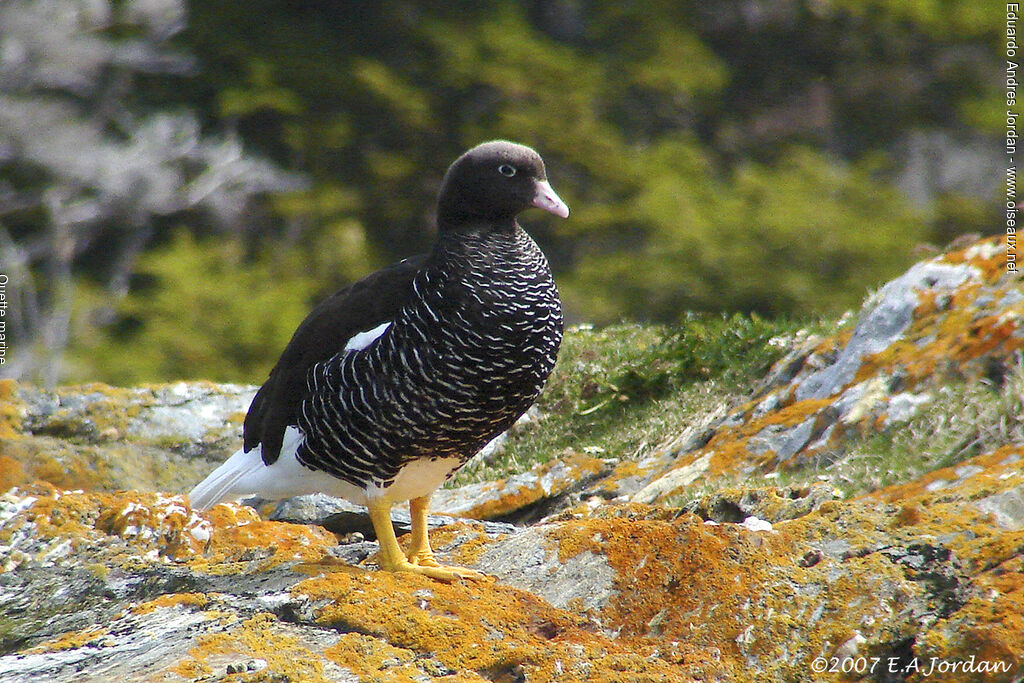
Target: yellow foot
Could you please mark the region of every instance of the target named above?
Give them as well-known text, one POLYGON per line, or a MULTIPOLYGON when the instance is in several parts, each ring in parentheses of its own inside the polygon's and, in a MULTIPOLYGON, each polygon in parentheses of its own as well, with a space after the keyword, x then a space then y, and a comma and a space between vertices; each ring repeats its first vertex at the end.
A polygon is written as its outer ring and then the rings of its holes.
POLYGON ((410 511, 412 522, 412 535, 410 552, 406 555, 401 549, 395 536, 390 516, 391 501, 385 496, 368 502, 368 511, 380 545, 378 564, 384 571, 415 573, 451 583, 457 579, 483 580, 487 577, 480 572, 467 568, 442 566, 437 563, 430 548, 427 532, 427 507, 429 496, 410 500, 410 511))
POLYGON ((487 578, 487 575, 472 569, 461 567, 440 565, 436 560, 431 551, 429 549, 409 554, 408 560, 411 565, 421 568, 439 569, 453 573, 459 578, 470 579, 475 581, 479 581, 487 578))
POLYGON ((416 563, 405 560, 400 561, 395 566, 381 568, 389 571, 414 573, 430 577, 441 581, 450 582, 460 579, 467 579, 477 581, 483 580, 487 578, 485 574, 472 569, 461 567, 440 565, 431 557, 427 563, 422 562, 416 563))

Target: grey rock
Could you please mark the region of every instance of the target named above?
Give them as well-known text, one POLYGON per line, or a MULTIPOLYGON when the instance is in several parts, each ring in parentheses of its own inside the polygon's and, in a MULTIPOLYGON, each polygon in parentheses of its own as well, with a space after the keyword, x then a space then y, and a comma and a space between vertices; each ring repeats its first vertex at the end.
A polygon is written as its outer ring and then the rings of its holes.
MULTIPOLYGON (((0 679, 8 683, 106 683, 112 681, 154 681, 153 672, 168 672, 188 657, 204 638, 230 633, 238 629, 238 620, 212 619, 202 612, 181 606, 174 606, 141 613, 127 611, 97 629, 97 638, 78 647, 36 654, 29 653, 0 657, 0 679)), ((281 621, 276 621, 266 627, 270 634, 291 640, 298 646, 321 651, 337 642, 338 634, 281 621)), ((233 672, 258 671, 267 666, 250 657, 227 653, 211 655, 206 663, 214 672, 214 676, 202 680, 220 680, 233 672)), ((330 680, 342 683, 358 683, 359 678, 343 668, 324 661, 325 674, 330 680)))
MULTIPOLYGON (((180 382, 175 384, 163 386, 154 391, 154 404, 146 406, 128 424, 128 435, 142 439, 171 439, 197 441, 208 438, 211 433, 220 433, 231 416, 246 413, 256 391, 256 387, 229 384, 212 385, 180 382)), ((230 431, 241 434, 241 424, 236 424, 230 431)))
POLYGON ((887 424, 906 422, 912 418, 918 411, 923 406, 930 402, 932 398, 931 394, 924 392, 920 393, 904 392, 893 396, 889 400, 887 410, 887 424))
POLYGON ((748 440, 748 449, 755 453, 771 451, 775 452, 775 462, 781 462, 788 459, 797 453, 808 443, 812 436, 816 418, 811 418, 794 427, 781 427, 774 425, 763 430, 757 435, 748 440), (754 450, 759 447, 760 451, 754 450))
POLYGON ((760 396, 776 387, 788 384, 802 371, 815 368, 823 364, 820 356, 813 353, 813 349, 822 342, 822 337, 815 335, 809 335, 801 340, 780 359, 773 364, 768 373, 758 384, 753 394, 760 396))
POLYGON ((51 392, 28 386, 19 386, 18 398, 26 405, 21 424, 28 433, 79 437, 96 442, 103 436, 104 425, 96 423, 96 415, 103 416, 106 405, 113 404, 124 414, 124 433, 117 436, 133 441, 189 443, 242 433, 240 423, 232 424, 229 420, 232 416, 245 413, 255 392, 255 387, 227 384, 217 385, 201 382, 180 382, 172 384, 141 388, 115 389, 116 397, 98 389, 81 393, 51 392))
POLYGON ((790 430, 785 440, 776 452, 775 456, 778 461, 788 460, 794 456, 811 440, 811 436, 814 432, 814 418, 806 420, 790 430))
POLYGON ((348 543, 337 546, 330 551, 331 555, 353 566, 360 564, 374 554, 379 551, 379 544, 375 541, 362 541, 360 542, 348 543))
POLYGON ((780 425, 769 425, 748 439, 746 445, 747 450, 757 455, 761 455, 769 451, 773 451, 777 452, 787 437, 788 433, 787 429, 780 425))
MULTIPOLYGON (((1024 292, 1017 289, 1010 289, 1003 294, 996 307, 1003 310, 1014 306, 1024 301, 1024 292)), ((977 299, 974 304, 979 307, 983 306, 977 299)))
POLYGON ((951 291, 972 276, 974 269, 967 265, 954 265, 932 262, 923 262, 915 265, 899 278, 888 283, 867 302, 849 341, 832 364, 800 380, 795 395, 797 400, 825 398, 836 394, 852 381, 865 355, 882 351, 903 335, 913 319, 913 311, 919 303, 918 294, 923 290, 951 291))
POLYGON ((208 632, 212 623, 201 614, 187 610, 175 610, 173 615, 152 613, 140 616, 130 615, 118 620, 118 635, 102 634, 86 646, 51 652, 0 657, 0 679, 10 683, 45 681, 49 683, 71 683, 122 680, 140 680, 147 670, 165 670, 185 657, 199 634, 208 632))
POLYGON ((608 563, 607 557, 584 551, 565 561, 559 560, 557 548, 553 548, 547 536, 552 527, 542 525, 527 529, 487 548, 474 566, 479 570, 495 576, 502 582, 531 592, 543 598, 556 607, 565 608, 578 599, 584 609, 601 609, 614 594, 615 571, 608 563))
POLYGON ((839 492, 825 483, 815 483, 805 487, 769 487, 718 491, 695 499, 683 507, 685 511, 695 514, 705 520, 720 523, 742 523, 749 518, 758 518, 773 524, 805 516, 815 511, 825 502, 837 500, 841 497, 839 492))
POLYGON ((1018 530, 1024 527, 1024 484, 1009 490, 978 500, 974 504, 977 508, 992 515, 995 521, 1000 527, 1010 530, 1018 530))
POLYGON ((450 489, 443 488, 436 491, 431 498, 431 508, 450 514, 471 517, 483 516, 477 511, 492 503, 493 509, 485 513, 490 518, 525 524, 540 520, 577 501, 580 493, 593 483, 602 479, 611 471, 611 463, 590 458, 581 466, 573 461, 558 460, 539 464, 529 470, 496 482, 481 482, 450 489), (597 464, 596 473, 589 466, 597 464))

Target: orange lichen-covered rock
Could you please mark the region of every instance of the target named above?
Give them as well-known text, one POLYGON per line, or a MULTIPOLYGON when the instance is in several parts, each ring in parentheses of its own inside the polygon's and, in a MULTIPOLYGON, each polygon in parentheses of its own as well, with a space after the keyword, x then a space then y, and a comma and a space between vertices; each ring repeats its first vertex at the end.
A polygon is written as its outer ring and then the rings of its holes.
POLYGON ((1011 370, 1024 343, 1024 280, 1019 272, 1008 270, 1006 237, 982 240, 968 247, 919 263, 870 297, 852 325, 825 339, 809 338, 776 364, 753 398, 730 412, 712 428, 712 433, 694 448, 680 452, 631 497, 640 502, 663 501, 684 491, 694 481, 732 483, 750 474, 762 474, 804 466, 826 458, 832 463, 843 454, 848 436, 876 432, 905 422, 922 407, 935 400, 936 389, 952 378, 973 380, 1011 370))
POLYGON ((2 594, 6 646, 20 655, 0 656, 0 676, 5 680, 67 680, 100 663, 121 667, 119 680, 143 680, 158 670, 165 680, 403 680, 426 676, 466 680, 708 680, 753 681, 816 680, 815 661, 861 657, 907 668, 935 661, 962 665, 955 673, 937 671, 926 680, 1013 680, 1024 672, 1020 570, 1024 544, 1024 460, 1021 449, 1006 448, 859 499, 837 500, 821 487, 729 490, 710 494, 685 510, 639 504, 582 506, 538 526, 490 535, 480 523, 461 522, 432 532, 441 561, 461 561, 498 577, 483 583, 441 584, 416 575, 386 574, 374 569, 372 553, 362 565, 337 560, 334 537, 317 527, 262 521, 254 510, 226 504, 201 515, 189 509, 182 498, 158 494, 65 492, 44 485, 9 493, 0 502, 0 539, 5 565, 0 584, 19 588, 2 594), (970 657, 1007 670, 962 677, 970 657), (58 585, 72 600, 50 600, 58 585))
POLYGON ((49 681, 73 680, 103 650, 105 671, 121 671, 116 680, 140 680, 142 669, 170 680, 215 680, 234 672, 307 681, 375 678, 385 661, 395 676, 456 675, 462 680, 528 675, 531 680, 644 680, 689 681, 679 647, 659 652, 635 649, 603 634, 583 615, 553 607, 531 593, 490 582, 448 585, 413 575, 394 575, 347 565, 331 557, 335 538, 318 527, 262 521, 253 509, 223 504, 202 515, 189 509, 182 498, 156 494, 67 492, 41 484, 26 490, 7 493, 0 506, 0 539, 8 563, 0 581, 21 582, 24 590, 5 596, 5 613, 18 616, 7 622, 8 643, 24 642, 22 656, 0 657, 0 679, 28 680, 46 673, 49 681), (69 579, 75 601, 54 600, 42 585, 69 579), (166 636, 144 648, 148 633, 166 636), (13 598, 32 608, 9 604, 13 598), (109 633, 130 634, 110 639, 109 633))
POLYGON ((45 390, 8 380, 0 381, 0 484, 19 485, 42 479, 60 488, 105 491, 124 489, 172 491, 186 490, 236 449, 242 419, 254 392, 252 388, 203 382, 182 382, 125 389, 96 384, 45 390))
POLYGON ((316 622, 346 632, 352 631, 386 639, 394 646, 414 652, 428 653, 449 670, 478 672, 489 679, 516 678, 543 681, 577 681, 602 680, 613 672, 623 680, 690 680, 681 669, 673 668, 671 658, 643 652, 593 632, 593 627, 582 617, 554 608, 527 592, 496 584, 440 584, 416 575, 361 574, 338 574, 310 579, 293 586, 292 593, 324 606, 316 612, 316 622), (365 610, 367 604, 376 605, 374 610, 365 610))
POLYGON ((21 421, 24 407, 17 395, 17 383, 11 379, 2 379, 0 383, 0 439, 8 439, 17 437, 21 430, 21 421))
POLYGON ((123 492, 106 494, 59 490, 47 484, 37 485, 5 494, 0 500, 0 543, 4 544, 5 571, 21 567, 48 566, 76 562, 73 553, 88 553, 95 561, 116 562, 190 562, 205 568, 238 562, 256 548, 264 557, 260 567, 269 568, 286 561, 303 561, 320 558, 337 540, 322 528, 263 521, 252 509, 233 505, 217 506, 203 516, 191 510, 183 497, 152 493, 123 492))
POLYGON ((434 494, 432 505, 436 512, 479 519, 494 519, 504 517, 544 500, 558 496, 572 489, 581 488, 594 479, 608 472, 608 465, 602 460, 582 454, 576 454, 539 464, 527 472, 497 481, 472 484, 455 489, 443 489, 434 494))

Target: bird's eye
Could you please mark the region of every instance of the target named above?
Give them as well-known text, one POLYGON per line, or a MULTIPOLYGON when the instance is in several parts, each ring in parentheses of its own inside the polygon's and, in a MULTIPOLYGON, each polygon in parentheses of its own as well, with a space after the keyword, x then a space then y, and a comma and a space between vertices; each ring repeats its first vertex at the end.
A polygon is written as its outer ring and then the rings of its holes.
POLYGON ((507 164, 503 164, 497 169, 501 174, 507 177, 511 177, 515 176, 517 171, 515 167, 507 164))

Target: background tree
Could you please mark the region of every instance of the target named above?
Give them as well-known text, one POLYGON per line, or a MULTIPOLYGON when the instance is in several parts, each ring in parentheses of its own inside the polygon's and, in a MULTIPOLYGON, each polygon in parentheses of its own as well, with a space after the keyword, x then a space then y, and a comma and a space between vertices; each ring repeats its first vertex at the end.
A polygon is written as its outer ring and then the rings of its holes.
POLYGON ((286 189, 295 182, 272 165, 247 158, 235 136, 202 136, 197 118, 184 107, 152 111, 134 97, 139 77, 182 76, 194 72, 194 61, 168 46, 169 39, 184 27, 186 7, 176 0, 119 3, 13 0, 0 7, 0 172, 0 266, 10 278, 10 346, 16 350, 3 373, 35 377, 50 385, 67 374, 63 356, 76 328, 87 328, 113 321, 112 303, 126 296, 136 261, 164 224, 185 218, 235 233, 246 230, 248 198, 264 191, 286 189))
MULTIPOLYGON (((253 181, 231 197, 235 213, 199 212, 202 202, 188 203, 189 174, 172 194, 182 205, 100 225, 141 242, 145 258, 119 270, 85 248, 71 263, 71 289, 80 299, 104 299, 111 315, 73 318, 72 365, 57 375, 126 381, 191 376, 260 381, 301 316, 319 296, 387 262, 427 249, 432 238, 430 208, 448 162, 469 145, 498 136, 518 140, 541 149, 559 191, 574 210, 571 220, 560 224, 529 214, 525 220, 552 260, 571 320, 605 323, 621 319, 675 322, 689 310, 755 312, 767 316, 839 312, 910 263, 920 242, 945 243, 961 232, 990 232, 996 224, 999 88, 990 75, 999 71, 1000 8, 966 0, 906 3, 895 0, 727 0, 718 3, 591 0, 357 3, 205 0, 188 6, 164 1, 112 3, 104 30, 84 33, 108 46, 143 45, 162 60, 145 69, 112 61, 92 75, 84 102, 75 99, 75 116, 91 121, 91 108, 119 72, 129 83, 116 92, 121 113, 98 128, 123 146, 132 139, 125 122, 196 113, 190 139, 211 150, 232 143, 239 164, 249 163, 239 144, 309 183, 297 189, 268 167, 230 176, 253 181), (244 322, 233 327, 214 322, 178 294, 183 286, 202 290, 207 309, 244 322), (137 20, 139 9, 164 3, 163 24, 137 20), (119 287, 97 286, 114 271, 134 274, 119 287), (263 190, 276 190, 263 203, 246 201, 263 190)), ((24 211, 10 242, 19 246, 54 231, 51 213, 24 211)), ((42 174, 32 181, 46 188, 53 178, 42 174)), ((35 260, 30 272, 44 273, 43 261, 35 260)), ((79 6, 72 0, 45 6, 79 6)))

